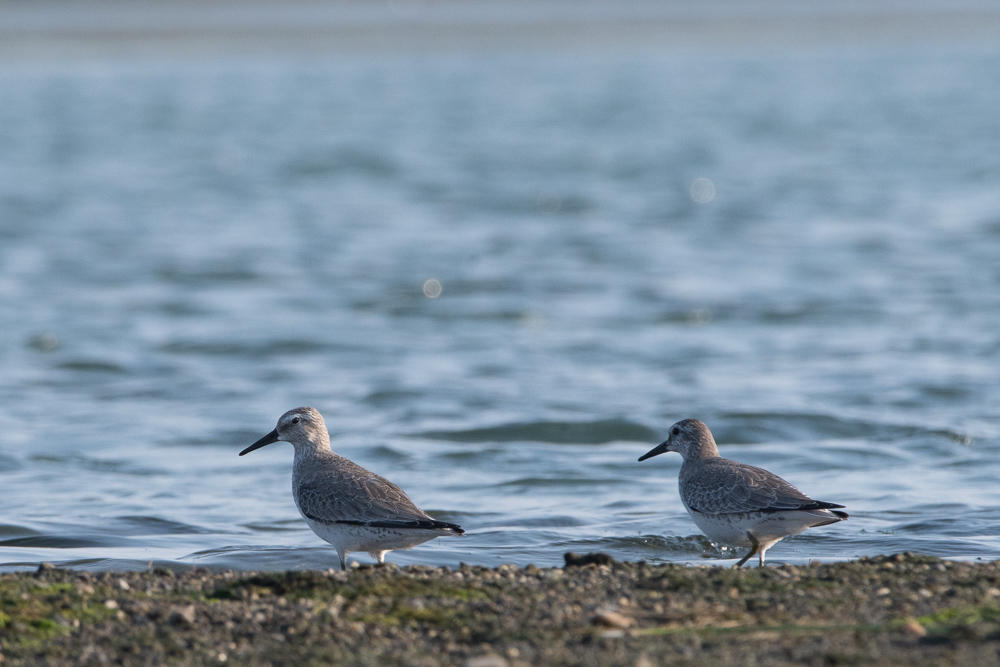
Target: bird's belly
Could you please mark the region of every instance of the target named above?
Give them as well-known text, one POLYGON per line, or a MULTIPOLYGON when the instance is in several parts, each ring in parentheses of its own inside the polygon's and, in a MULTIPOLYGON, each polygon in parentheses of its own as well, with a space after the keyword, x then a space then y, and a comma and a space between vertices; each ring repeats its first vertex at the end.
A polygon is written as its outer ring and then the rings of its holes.
POLYGON ((689 509, 689 514, 700 529, 712 540, 736 547, 752 547, 751 542, 746 533, 751 533, 761 543, 772 543, 790 535, 795 535, 816 524, 821 520, 815 513, 795 510, 764 513, 760 512, 713 514, 702 513, 689 509))
POLYGON ((750 547, 751 543, 747 535, 747 531, 753 528, 763 515, 759 513, 717 514, 707 514, 688 509, 689 514, 700 530, 711 540, 732 546, 743 547, 750 547))
POLYGON ((373 527, 352 524, 322 523, 307 518, 306 521, 315 534, 341 551, 358 552, 373 552, 387 550, 409 549, 441 535, 440 532, 418 529, 373 527))

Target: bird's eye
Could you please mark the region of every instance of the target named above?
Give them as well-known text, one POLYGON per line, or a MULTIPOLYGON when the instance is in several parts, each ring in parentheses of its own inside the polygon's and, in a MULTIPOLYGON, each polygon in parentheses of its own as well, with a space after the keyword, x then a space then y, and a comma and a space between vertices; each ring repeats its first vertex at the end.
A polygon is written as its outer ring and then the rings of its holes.
POLYGON ((679 427, 674 427, 672 430, 672 435, 676 436, 679 435, 680 431, 679 427))
POLYGON ((300 417, 295 416, 291 421, 291 423, 296 424, 300 422, 300 417))

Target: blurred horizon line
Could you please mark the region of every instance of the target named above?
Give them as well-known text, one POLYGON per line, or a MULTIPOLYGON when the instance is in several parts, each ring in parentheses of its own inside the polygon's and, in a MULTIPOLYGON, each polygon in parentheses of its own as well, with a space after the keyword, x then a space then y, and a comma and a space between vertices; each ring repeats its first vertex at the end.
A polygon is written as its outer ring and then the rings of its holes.
POLYGON ((0 61, 65 59, 81 57, 124 58, 147 56, 251 55, 273 53, 342 53, 583 48, 652 48, 661 50, 758 49, 816 46, 980 43, 994 46, 1000 37, 1000 4, 983 0, 846 0, 835 3, 807 3, 800 0, 623 0, 293 0, 287 3, 274 0, 184 0, 169 3, 150 0, 0 0, 0 61))

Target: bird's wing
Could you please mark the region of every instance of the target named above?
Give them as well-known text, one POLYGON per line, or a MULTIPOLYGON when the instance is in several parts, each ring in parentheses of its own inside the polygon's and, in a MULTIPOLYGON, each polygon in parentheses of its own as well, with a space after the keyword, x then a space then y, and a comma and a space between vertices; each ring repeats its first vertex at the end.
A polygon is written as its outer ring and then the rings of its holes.
POLYGON ((755 512, 773 512, 789 510, 810 510, 834 508, 842 506, 811 499, 785 480, 763 469, 724 459, 715 459, 704 462, 683 478, 682 497, 686 505, 696 511, 716 514, 755 512))
POLYGON ((376 474, 352 464, 326 476, 318 476, 298 485, 295 492, 297 505, 304 516, 317 522, 358 524, 380 527, 445 529, 450 527, 459 530, 458 526, 435 520, 418 508, 398 486, 376 474))

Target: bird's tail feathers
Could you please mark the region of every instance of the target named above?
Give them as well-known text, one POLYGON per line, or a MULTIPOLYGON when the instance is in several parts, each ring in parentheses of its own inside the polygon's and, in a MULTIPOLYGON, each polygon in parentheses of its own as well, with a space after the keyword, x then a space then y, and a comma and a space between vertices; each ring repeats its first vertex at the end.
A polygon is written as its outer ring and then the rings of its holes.
POLYGON ((459 525, 428 518, 429 519, 407 520, 402 519, 398 520, 391 519, 366 521, 354 520, 341 520, 335 522, 340 524, 357 525, 377 528, 416 529, 450 531, 458 536, 466 533, 459 525))
POLYGON ((809 527, 817 527, 836 523, 845 520, 849 518, 849 514, 845 512, 834 510, 823 510, 812 512, 810 513, 822 519, 809 527))

